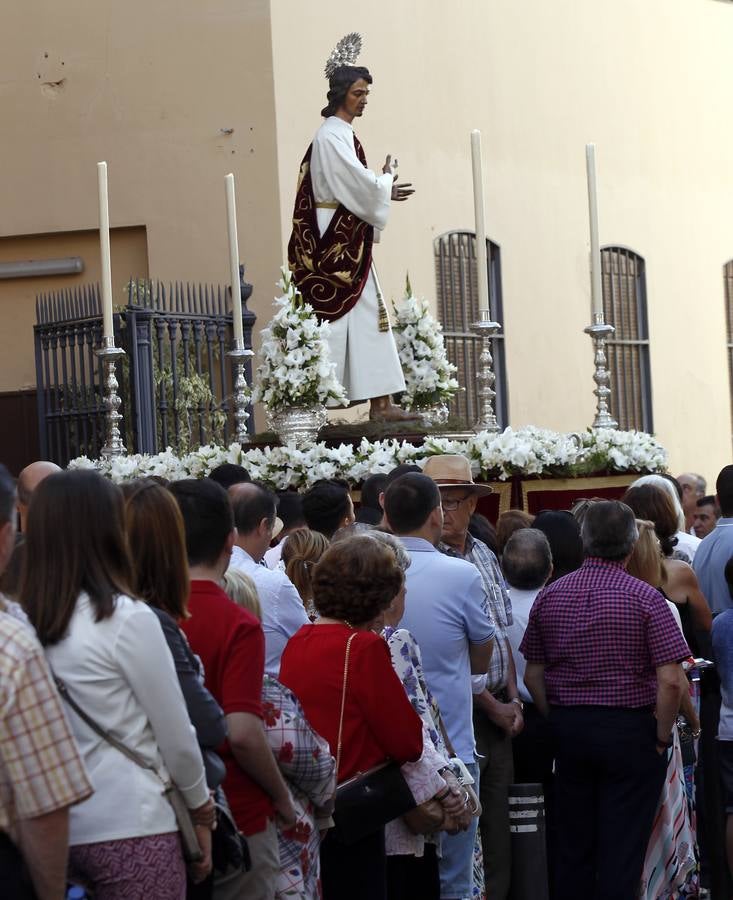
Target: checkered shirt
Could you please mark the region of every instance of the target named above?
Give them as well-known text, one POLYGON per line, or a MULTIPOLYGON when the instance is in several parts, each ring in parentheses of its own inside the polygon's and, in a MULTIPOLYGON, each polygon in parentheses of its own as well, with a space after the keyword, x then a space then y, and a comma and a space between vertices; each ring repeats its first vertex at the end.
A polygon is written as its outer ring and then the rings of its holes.
POLYGON ((33 818, 79 802, 91 795, 92 788, 64 713, 41 647, 29 628, 5 613, 0 613, 0 831, 11 831, 16 820, 33 818))
POLYGON ((587 558, 579 570, 557 580, 539 593, 532 607, 527 628, 519 649, 529 663, 543 664, 548 703, 562 706, 591 705, 633 708, 654 706, 656 699, 656 666, 684 661, 691 654, 661 592, 627 574, 622 564, 597 558, 587 558))
POLYGON ((482 542, 467 533, 464 553, 460 554, 457 550, 444 543, 439 544, 439 549, 448 555, 458 557, 474 564, 479 571, 488 597, 488 612, 495 626, 495 643, 488 669, 486 688, 492 693, 497 693, 506 687, 509 673, 509 650, 507 642, 507 627, 512 624, 512 614, 511 603, 502 572, 495 554, 482 542))

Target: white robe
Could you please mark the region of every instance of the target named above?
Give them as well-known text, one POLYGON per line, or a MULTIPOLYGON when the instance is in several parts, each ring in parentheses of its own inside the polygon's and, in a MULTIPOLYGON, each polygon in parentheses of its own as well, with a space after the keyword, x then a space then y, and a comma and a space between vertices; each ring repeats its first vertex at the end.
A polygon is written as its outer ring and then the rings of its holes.
MULTIPOLYGON (((352 310, 331 324, 329 346, 332 360, 336 363, 338 376, 352 403, 405 390, 405 382, 391 329, 386 332, 379 332, 378 290, 375 270, 372 266, 361 295, 352 310)), ((352 126, 338 117, 333 116, 326 119, 315 135, 311 159, 311 177, 315 203, 338 201, 350 211, 375 228, 375 242, 387 222, 393 178, 391 174, 376 174, 362 165, 356 154, 352 126)), ((324 233, 335 213, 335 208, 317 208, 317 218, 320 234, 324 233)))

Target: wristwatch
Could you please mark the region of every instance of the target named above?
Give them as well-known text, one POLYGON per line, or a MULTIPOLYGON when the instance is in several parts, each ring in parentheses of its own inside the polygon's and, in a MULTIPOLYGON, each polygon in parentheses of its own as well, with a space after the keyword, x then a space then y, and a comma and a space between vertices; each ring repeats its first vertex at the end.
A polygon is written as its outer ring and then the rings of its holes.
POLYGON ((517 704, 522 712, 524 709, 524 704, 520 697, 513 697, 509 702, 517 704))

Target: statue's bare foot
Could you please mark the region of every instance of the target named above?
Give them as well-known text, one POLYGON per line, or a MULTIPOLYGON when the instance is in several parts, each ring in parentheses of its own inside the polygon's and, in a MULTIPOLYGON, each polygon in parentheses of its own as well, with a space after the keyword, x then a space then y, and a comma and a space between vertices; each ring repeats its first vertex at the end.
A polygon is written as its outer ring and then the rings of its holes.
POLYGON ((405 410, 393 403, 387 397, 386 401, 378 403, 372 400, 369 418, 373 421, 398 422, 414 422, 419 421, 421 417, 418 413, 405 410))

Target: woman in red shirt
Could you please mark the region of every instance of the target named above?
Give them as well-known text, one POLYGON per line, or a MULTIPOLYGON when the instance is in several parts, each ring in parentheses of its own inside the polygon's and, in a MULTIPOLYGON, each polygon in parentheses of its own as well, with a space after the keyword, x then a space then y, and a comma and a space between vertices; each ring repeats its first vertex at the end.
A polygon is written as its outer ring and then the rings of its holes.
MULTIPOLYGON (((340 764, 336 779, 339 783, 390 759, 402 763, 419 759, 422 753, 422 725, 392 667, 389 650, 377 632, 382 628, 382 614, 402 587, 404 577, 392 551, 366 535, 358 535, 329 547, 316 567, 313 576, 314 604, 320 616, 314 624, 302 626, 287 644, 281 660, 280 680, 296 694, 312 727, 329 742, 333 755, 337 750, 347 640, 356 631, 357 635, 351 642, 342 731, 340 764)), ((321 848, 322 879, 324 900, 358 899, 379 900, 386 897, 386 865, 383 828, 349 846, 339 840, 337 829, 330 831, 321 848)))

